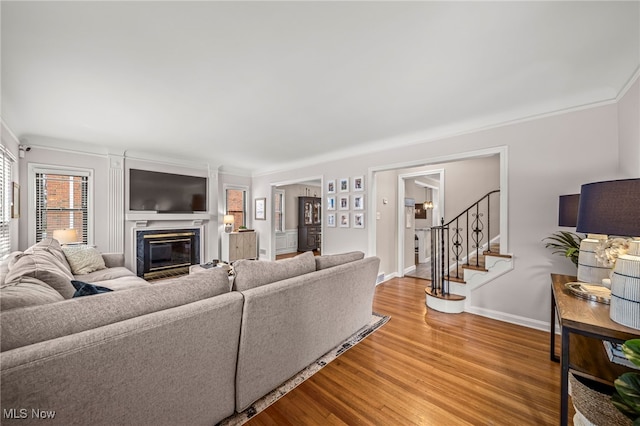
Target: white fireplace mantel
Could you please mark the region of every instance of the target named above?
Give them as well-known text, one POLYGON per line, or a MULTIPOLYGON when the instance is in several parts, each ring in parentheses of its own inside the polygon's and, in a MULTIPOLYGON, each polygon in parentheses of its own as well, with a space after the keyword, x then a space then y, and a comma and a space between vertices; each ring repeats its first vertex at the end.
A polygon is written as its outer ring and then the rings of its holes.
POLYGON ((198 226, 205 222, 213 219, 213 215, 206 213, 165 213, 146 212, 142 213, 127 213, 125 216, 125 220, 131 222, 135 222, 138 227, 145 227, 150 222, 184 221, 191 222, 194 226, 198 226))

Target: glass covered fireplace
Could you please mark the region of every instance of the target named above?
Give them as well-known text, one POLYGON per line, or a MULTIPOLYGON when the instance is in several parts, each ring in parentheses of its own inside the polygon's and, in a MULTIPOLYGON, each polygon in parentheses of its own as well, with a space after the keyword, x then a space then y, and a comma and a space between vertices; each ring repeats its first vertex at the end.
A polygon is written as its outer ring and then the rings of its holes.
POLYGON ((199 229, 182 229, 178 230, 146 230, 137 232, 137 275, 147 279, 188 273, 189 266, 200 263, 200 252, 199 229))

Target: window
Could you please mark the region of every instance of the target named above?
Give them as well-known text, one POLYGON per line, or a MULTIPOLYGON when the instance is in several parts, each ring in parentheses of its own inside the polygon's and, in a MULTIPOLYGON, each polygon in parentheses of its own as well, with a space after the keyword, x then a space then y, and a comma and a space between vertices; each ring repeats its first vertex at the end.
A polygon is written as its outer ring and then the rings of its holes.
POLYGON ((11 251, 11 239, 10 230, 12 194, 12 169, 14 161, 10 154, 5 150, 3 146, 0 146, 0 200, 1 204, 0 213, 0 258, 11 251))
POLYGON ((234 216, 234 229, 237 229, 241 226, 246 226, 246 190, 237 188, 226 188, 226 212, 225 214, 234 216))
POLYGON ((60 229, 76 229, 78 241, 87 244, 91 242, 90 213, 90 205, 91 171, 64 169, 48 169, 36 167, 30 170, 33 182, 35 205, 35 223, 29 225, 35 227, 35 243, 52 236, 54 231, 60 229))
POLYGON ((285 190, 275 190, 274 201, 274 226, 275 232, 285 232, 285 190))

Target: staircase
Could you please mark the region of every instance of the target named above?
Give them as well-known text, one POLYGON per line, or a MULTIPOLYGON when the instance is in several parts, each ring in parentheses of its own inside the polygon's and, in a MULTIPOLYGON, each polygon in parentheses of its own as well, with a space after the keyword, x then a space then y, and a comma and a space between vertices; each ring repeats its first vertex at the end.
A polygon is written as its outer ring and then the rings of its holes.
POLYGON ((502 253, 498 244, 499 235, 491 235, 491 213, 499 210, 495 203, 499 201, 499 189, 490 192, 446 224, 442 220, 442 225, 432 228, 431 252, 432 256, 432 285, 425 289, 427 307, 446 313, 461 313, 470 305, 472 291, 486 284, 501 275, 513 269, 511 255, 502 253))

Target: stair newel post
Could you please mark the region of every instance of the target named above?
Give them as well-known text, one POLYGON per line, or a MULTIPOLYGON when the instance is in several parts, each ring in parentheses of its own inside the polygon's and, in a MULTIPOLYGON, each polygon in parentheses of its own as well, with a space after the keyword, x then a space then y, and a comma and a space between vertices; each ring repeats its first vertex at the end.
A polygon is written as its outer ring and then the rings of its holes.
MULTIPOLYGON (((446 285, 443 279, 443 294, 448 296, 449 292, 450 272, 451 268, 450 261, 450 256, 447 255, 447 276, 446 285)), ((449 226, 447 226, 446 229, 446 233, 447 245, 446 250, 448 254, 450 237, 449 226)))
POLYGON ((437 227, 432 228, 430 245, 431 243, 431 262, 432 266, 431 271, 431 290, 435 295, 435 291, 437 279, 437 237, 438 231, 437 227))
POLYGON ((465 251, 466 257, 466 265, 469 266, 469 257, 470 259, 469 252, 470 254, 469 245, 470 238, 469 233, 469 212, 468 208, 465 212, 466 220, 466 253, 465 251))
POLYGON ((441 289, 444 293, 444 252, 445 254, 444 247, 444 219, 440 220, 441 225, 440 244, 440 275, 441 273, 440 280, 440 291, 441 289))
POLYGON ((490 209, 490 203, 491 193, 487 198, 487 250, 490 254, 491 250, 490 239, 491 238, 490 227, 491 220, 490 209))

